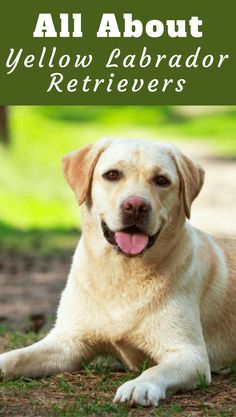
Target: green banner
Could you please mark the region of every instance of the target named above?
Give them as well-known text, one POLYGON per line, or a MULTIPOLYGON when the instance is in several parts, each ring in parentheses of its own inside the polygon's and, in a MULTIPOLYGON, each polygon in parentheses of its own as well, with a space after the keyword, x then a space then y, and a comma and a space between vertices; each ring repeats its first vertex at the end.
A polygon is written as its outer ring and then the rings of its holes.
POLYGON ((218 3, 213 0, 192 2, 180 0, 154 1, 139 2, 132 0, 123 1, 103 0, 96 2, 89 0, 38 0, 32 1, 22 0, 18 2, 10 0, 1 6, 0 25, 1 42, 0 47, 0 104, 71 104, 122 105, 145 104, 149 105, 164 104, 200 104, 205 105, 236 104, 236 85, 235 81, 236 65, 235 46, 236 32, 235 1, 231 0, 218 3))

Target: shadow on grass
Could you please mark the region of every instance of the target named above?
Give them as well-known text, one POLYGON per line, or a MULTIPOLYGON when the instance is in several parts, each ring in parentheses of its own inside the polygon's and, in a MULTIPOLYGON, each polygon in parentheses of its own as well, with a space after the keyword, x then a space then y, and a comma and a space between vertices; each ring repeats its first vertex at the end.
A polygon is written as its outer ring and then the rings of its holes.
POLYGON ((0 222, 0 252, 1 256, 15 254, 25 256, 25 255, 35 257, 65 257, 73 253, 81 232, 80 230, 75 228, 71 229, 67 229, 60 226, 48 229, 35 228, 24 230, 17 228, 15 228, 5 223, 0 222))

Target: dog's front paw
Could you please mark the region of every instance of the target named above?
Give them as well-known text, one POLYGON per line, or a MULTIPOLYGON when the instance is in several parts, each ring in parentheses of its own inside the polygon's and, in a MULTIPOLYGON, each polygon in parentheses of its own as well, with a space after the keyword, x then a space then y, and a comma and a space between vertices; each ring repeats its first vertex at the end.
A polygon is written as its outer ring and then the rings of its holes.
POLYGON ((8 354, 6 353, 2 353, 4 354, 0 354, 0 380, 4 378, 8 377, 10 365, 10 362, 8 360, 8 354))
POLYGON ((15 379, 16 375, 17 376, 16 372, 17 368, 18 356, 19 355, 15 354, 15 351, 11 351, 6 353, 0 354, 0 379, 4 379, 2 378, 9 379, 15 379))
POLYGON ((0 382, 6 375, 6 362, 5 360, 6 354, 0 354, 0 382))
POLYGON ((157 407, 160 399, 165 398, 165 394, 161 388, 155 383, 148 381, 143 381, 138 379, 131 380, 125 383, 120 387, 118 389, 115 396, 113 401, 116 403, 129 402, 131 406, 138 404, 144 406, 152 406, 157 407))

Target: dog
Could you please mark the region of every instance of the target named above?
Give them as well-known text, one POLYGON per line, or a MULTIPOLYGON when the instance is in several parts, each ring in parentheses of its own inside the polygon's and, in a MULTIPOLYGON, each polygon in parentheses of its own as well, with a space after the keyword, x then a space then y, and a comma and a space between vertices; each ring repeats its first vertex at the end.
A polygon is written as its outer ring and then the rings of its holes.
POLYGON ((13 379, 23 376, 32 378, 79 370, 83 361, 89 362, 98 355, 113 355, 129 369, 138 371, 146 359, 149 366, 138 377, 123 384, 116 392, 113 402, 120 403, 125 402, 147 406, 157 406, 160 399, 173 392, 196 387, 202 378, 209 384, 212 372, 228 367, 236 360, 236 241, 232 239, 214 240, 211 236, 196 229, 189 223, 191 204, 200 192, 204 179, 204 170, 172 145, 156 142, 131 139, 103 139, 97 143, 68 154, 63 160, 64 175, 75 194, 81 208, 82 224, 82 235, 74 255, 68 280, 60 301, 55 326, 44 339, 28 347, 0 354, 0 368, 4 378, 13 379))

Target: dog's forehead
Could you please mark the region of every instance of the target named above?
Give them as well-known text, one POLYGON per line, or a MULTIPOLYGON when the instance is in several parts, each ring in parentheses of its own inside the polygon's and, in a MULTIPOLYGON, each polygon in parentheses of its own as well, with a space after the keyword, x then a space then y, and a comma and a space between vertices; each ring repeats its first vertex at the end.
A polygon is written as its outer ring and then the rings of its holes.
POLYGON ((166 144, 159 142, 139 140, 131 139, 133 140, 120 139, 120 140, 113 141, 101 156, 98 164, 98 168, 102 169, 104 167, 116 167, 116 164, 123 163, 126 167, 136 166, 134 167, 143 166, 152 167, 157 166, 166 170, 176 173, 175 165, 170 155, 173 154, 174 150, 171 145, 166 144))

